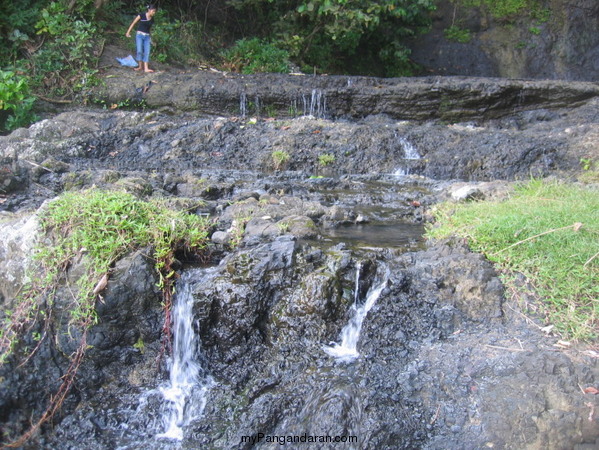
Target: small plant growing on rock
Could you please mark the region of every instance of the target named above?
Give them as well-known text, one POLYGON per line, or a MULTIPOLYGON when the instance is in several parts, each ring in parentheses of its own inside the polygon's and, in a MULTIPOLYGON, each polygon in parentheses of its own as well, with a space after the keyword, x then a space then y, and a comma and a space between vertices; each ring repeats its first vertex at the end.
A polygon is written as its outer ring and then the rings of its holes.
POLYGON ((593 167, 593 163, 591 158, 581 158, 580 161, 581 167, 584 171, 588 171, 589 170, 593 167))
POLYGON ((580 163, 583 173, 579 175, 578 179, 582 182, 589 183, 599 183, 599 165, 590 158, 581 158, 580 163))
POLYGON ((272 152, 271 157, 273 162, 273 166, 275 170, 280 170, 286 165, 290 158, 290 157, 289 153, 283 150, 276 150, 272 152))
POLYGON ((319 155, 318 160, 320 166, 325 167, 335 162, 335 155, 326 153, 324 154, 319 155))
POLYGON ((444 35, 448 40, 460 43, 466 43, 471 42, 472 38, 470 30, 462 28, 456 25, 453 25, 444 30, 444 35))

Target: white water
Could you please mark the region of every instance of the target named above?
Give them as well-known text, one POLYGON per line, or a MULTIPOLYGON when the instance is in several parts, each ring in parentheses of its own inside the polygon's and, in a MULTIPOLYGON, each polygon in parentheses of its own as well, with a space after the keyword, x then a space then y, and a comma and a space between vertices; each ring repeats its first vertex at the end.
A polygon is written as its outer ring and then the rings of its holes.
POLYGON ((421 159, 421 157, 414 145, 406 139, 400 136, 399 141, 404 151, 404 155, 405 159, 412 160, 416 160, 421 159))
POLYGON ((166 402, 166 412, 164 416, 165 431, 155 437, 160 438, 183 440, 183 427, 201 415, 206 403, 206 395, 213 382, 212 378, 207 375, 198 361, 199 339, 194 328, 192 307, 193 308, 194 299, 191 290, 191 285, 188 279, 200 275, 207 278, 211 271, 207 270, 188 272, 177 284, 177 291, 172 312, 173 330, 173 353, 170 363, 170 378, 169 385, 159 388, 166 402))
MULTIPOLYGON (((312 89, 309 99, 306 94, 302 94, 301 99, 303 107, 303 116, 313 118, 325 118, 327 105, 326 104, 326 96, 321 89, 312 89)), ((298 104, 296 103, 292 103, 292 107, 298 104)))
POLYGON ((246 93, 242 93, 240 96, 240 108, 239 106, 240 112, 240 116, 243 118, 245 118, 247 113, 247 97, 246 93))
POLYGON ((367 293, 365 301, 360 304, 359 291, 359 279, 361 266, 358 265, 356 269, 356 276, 354 296, 354 303, 352 306, 353 315, 349 321, 342 330, 340 336, 341 343, 334 343, 330 346, 323 347, 326 353, 343 361, 351 361, 359 356, 357 346, 362 326, 367 314, 374 305, 379 297, 383 289, 386 287, 389 275, 388 269, 384 267, 384 273, 377 276, 367 293))
MULTIPOLYGON (((398 140, 404 153, 404 160, 417 160, 422 159, 416 148, 413 144, 403 137, 398 137, 398 140)), ((400 167, 395 170, 394 175, 397 176, 405 176, 410 174, 410 170, 409 167, 400 167)))

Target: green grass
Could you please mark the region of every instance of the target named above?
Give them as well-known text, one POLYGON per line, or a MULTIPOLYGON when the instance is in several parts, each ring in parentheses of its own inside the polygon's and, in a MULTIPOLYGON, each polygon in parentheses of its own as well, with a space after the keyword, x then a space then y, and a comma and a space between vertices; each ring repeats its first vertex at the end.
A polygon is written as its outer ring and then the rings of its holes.
MULTIPOLYGON (((519 272, 525 275, 537 294, 542 300, 542 310, 548 322, 554 325, 565 337, 581 340, 589 340, 598 338, 599 310, 599 207, 599 190, 593 187, 538 180, 534 180, 518 187, 512 197, 503 201, 487 201, 461 204, 449 203, 439 204, 434 213, 437 222, 426 231, 429 237, 442 238, 454 235, 467 238, 472 249, 484 253, 488 259, 498 264, 506 274, 519 272)), ((504 281, 509 285, 512 281, 513 277, 505 276, 504 281)))
POLYGON ((335 162, 335 156, 334 154, 324 153, 325 154, 320 154, 318 157, 318 162, 321 167, 325 167, 335 162))
POLYGON ((271 157, 273 162, 273 166, 275 170, 281 170, 290 159, 290 155, 287 151, 281 150, 276 150, 271 153, 271 157))

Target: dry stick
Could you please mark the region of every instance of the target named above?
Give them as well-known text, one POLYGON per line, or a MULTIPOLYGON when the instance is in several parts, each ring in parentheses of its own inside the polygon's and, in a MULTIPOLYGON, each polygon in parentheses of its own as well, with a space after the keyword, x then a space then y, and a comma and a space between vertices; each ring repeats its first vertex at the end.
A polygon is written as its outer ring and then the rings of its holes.
POLYGON ((587 261, 585 263, 583 266, 583 267, 587 267, 587 265, 591 263, 593 260, 599 256, 599 252, 598 252, 594 255, 587 261))
POLYGON ((439 416, 441 405, 439 402, 435 413, 429 422, 430 425, 432 425, 435 423, 439 416))
POLYGON ((54 173, 54 171, 48 168, 41 165, 28 160, 23 159, 21 160, 36 167, 40 168, 49 172, 54 173))
POLYGON ((72 103, 72 100, 54 99, 48 98, 39 94, 34 94, 35 96, 40 98, 45 101, 52 103, 61 104, 68 104, 72 103))
POLYGON ((504 251, 536 238, 544 235, 563 230, 571 228, 578 230, 582 225, 579 221, 571 225, 559 228, 549 230, 539 234, 535 235, 523 240, 517 242, 496 252, 490 255, 496 255, 504 251))
POLYGON ((5 445, 12 448, 22 447, 24 443, 28 440, 38 431, 42 424, 51 419, 60 408, 71 388, 84 355, 87 346, 86 341, 87 332, 85 332, 82 338, 82 341, 73 358, 67 372, 62 378, 63 381, 56 394, 50 399, 50 404, 40 419, 31 428, 15 441, 5 445))
POLYGON ((515 348, 511 348, 499 346, 497 346, 489 344, 484 344, 485 346, 490 348, 504 350, 516 352, 529 352, 530 350, 515 348))

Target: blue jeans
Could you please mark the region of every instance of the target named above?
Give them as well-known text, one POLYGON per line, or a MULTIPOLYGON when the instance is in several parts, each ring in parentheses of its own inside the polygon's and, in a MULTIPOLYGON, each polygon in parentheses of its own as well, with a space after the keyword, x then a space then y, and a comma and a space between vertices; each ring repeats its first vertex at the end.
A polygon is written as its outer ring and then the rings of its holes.
POLYGON ((150 55, 151 41, 151 36, 148 34, 143 34, 138 32, 136 33, 137 61, 142 61, 148 64, 150 55))

